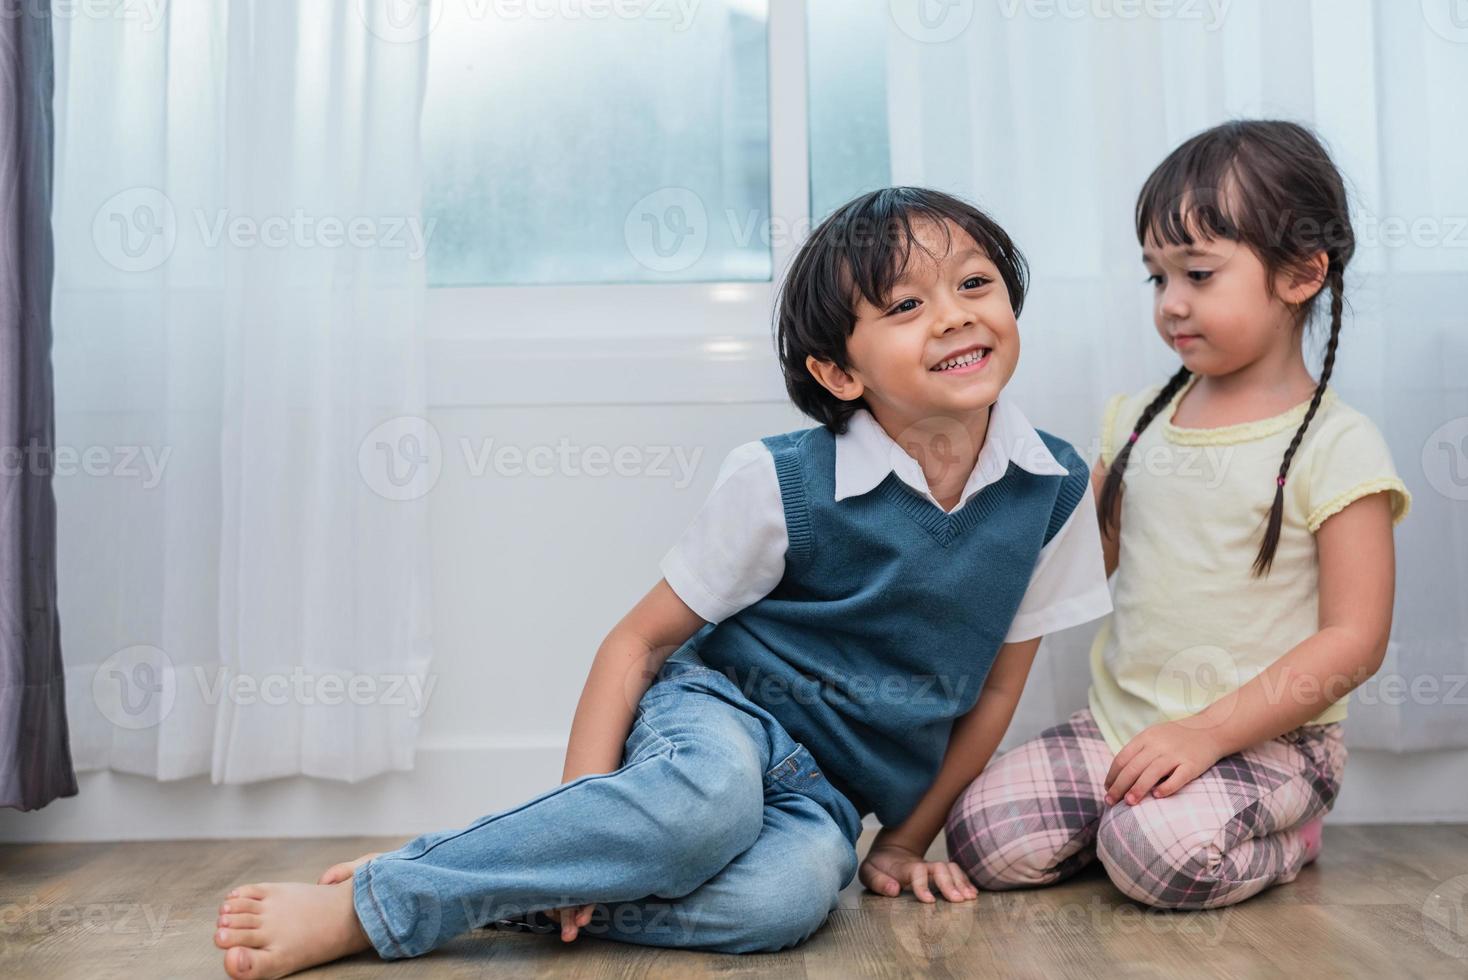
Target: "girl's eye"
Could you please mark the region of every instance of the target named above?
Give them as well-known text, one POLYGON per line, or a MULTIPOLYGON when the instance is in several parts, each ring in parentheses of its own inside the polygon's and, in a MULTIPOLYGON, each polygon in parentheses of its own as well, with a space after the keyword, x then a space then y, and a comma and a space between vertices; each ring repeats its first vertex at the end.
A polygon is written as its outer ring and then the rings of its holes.
POLYGON ((1159 289, 1164 285, 1164 277, 1160 274, 1154 274, 1147 277, 1145 282, 1150 284, 1159 289))
POLYGON ((974 275, 964 280, 961 288, 970 289, 976 289, 981 288, 992 281, 987 277, 980 275, 974 275))
POLYGON ((1203 282, 1208 280, 1214 273, 1210 270, 1190 270, 1188 273, 1189 278, 1196 282, 1203 282))
POLYGON ((909 298, 900 302, 888 311, 888 315, 898 314, 908 312, 916 308, 917 304, 917 300, 909 298))

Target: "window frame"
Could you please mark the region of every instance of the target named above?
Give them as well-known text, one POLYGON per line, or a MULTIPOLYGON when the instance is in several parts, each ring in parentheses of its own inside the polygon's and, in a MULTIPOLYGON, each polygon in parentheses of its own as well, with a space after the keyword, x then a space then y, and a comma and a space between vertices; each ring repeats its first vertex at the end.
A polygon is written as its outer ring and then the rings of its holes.
POLYGON ((809 225, 809 139, 807 101, 806 0, 770 0, 768 24, 771 280, 685 283, 552 284, 429 288, 425 302, 423 328, 427 351, 428 399, 430 407, 573 404, 639 404, 784 401, 786 397, 773 345, 772 310, 778 283, 809 225))

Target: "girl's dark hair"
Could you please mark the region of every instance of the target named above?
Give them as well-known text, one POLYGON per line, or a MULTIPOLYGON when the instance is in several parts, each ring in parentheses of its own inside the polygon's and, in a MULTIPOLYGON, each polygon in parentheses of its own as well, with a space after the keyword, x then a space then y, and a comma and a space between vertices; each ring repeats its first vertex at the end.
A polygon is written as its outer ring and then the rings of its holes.
POLYGON ((950 221, 969 234, 999 270, 1016 317, 1022 309, 1028 278, 1027 263, 1006 232, 984 212, 959 198, 934 190, 914 187, 891 187, 867 193, 840 207, 818 226, 797 253, 781 288, 776 312, 775 343, 787 390, 796 407, 834 433, 841 434, 864 400, 842 401, 817 381, 805 364, 810 355, 848 370, 847 341, 856 324, 858 298, 883 309, 898 279, 903 276, 914 247, 923 248, 914 236, 914 224, 932 220, 942 229, 946 248, 951 248, 951 234, 945 222, 950 221))
MULTIPOLYGON (((1136 206, 1136 235, 1142 245, 1150 238, 1167 245, 1192 245, 1197 237, 1236 241, 1251 248, 1265 267, 1271 286, 1277 272, 1308 272, 1311 259, 1323 252, 1328 261, 1323 284, 1330 289, 1330 330, 1320 377, 1306 413, 1282 459, 1265 535, 1252 569, 1256 577, 1268 574, 1278 545, 1283 511, 1283 488, 1293 456, 1318 409, 1333 369, 1342 322, 1344 271, 1356 248, 1344 182, 1323 145, 1309 129, 1288 121, 1244 120, 1227 123, 1198 134, 1174 150, 1147 179, 1136 206)), ((1104 529, 1116 526, 1123 479, 1132 444, 1191 377, 1185 366, 1174 375, 1141 414, 1132 433, 1116 455, 1105 480, 1099 507, 1104 529)), ((1307 322, 1320 293, 1297 309, 1298 323, 1307 322)))

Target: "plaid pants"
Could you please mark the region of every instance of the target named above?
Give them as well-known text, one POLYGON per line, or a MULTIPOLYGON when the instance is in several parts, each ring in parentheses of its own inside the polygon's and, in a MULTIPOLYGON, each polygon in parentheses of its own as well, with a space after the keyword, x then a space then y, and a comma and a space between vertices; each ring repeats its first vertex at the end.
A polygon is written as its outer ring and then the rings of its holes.
POLYGON ((979 887, 994 890, 1051 884, 1073 874, 1098 856, 1113 883, 1130 898, 1159 908, 1200 909, 1232 905, 1273 885, 1292 881, 1310 858, 1299 827, 1329 811, 1338 793, 1346 757, 1340 724, 1306 726, 1223 759, 1171 797, 1105 806, 1103 782, 1114 756, 1101 735, 1089 710, 1080 710, 1063 723, 995 759, 955 802, 945 827, 948 852, 979 887))

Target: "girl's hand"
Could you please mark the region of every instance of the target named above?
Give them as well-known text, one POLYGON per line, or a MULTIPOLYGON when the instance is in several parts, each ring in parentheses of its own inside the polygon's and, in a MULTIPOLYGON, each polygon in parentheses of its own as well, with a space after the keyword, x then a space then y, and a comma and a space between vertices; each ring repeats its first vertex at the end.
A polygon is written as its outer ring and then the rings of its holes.
POLYGON ((894 897, 901 893, 903 886, 909 886, 919 901, 931 903, 936 901, 929 886, 930 879, 936 883, 944 898, 951 902, 960 902, 976 899, 978 893, 958 864, 946 861, 925 861, 922 855, 899 844, 873 844, 859 870, 859 878, 867 888, 880 895, 894 897))
POLYGON ((563 942, 570 942, 576 939, 580 928, 585 926, 589 922, 595 908, 595 904, 589 904, 578 907, 566 907, 546 910, 545 914, 561 925, 561 938, 563 942))
POLYGON ((1221 758, 1224 753, 1208 729, 1189 727, 1174 721, 1153 725, 1139 733, 1116 756, 1105 779, 1105 804, 1114 805, 1124 797, 1128 805, 1138 805, 1149 793, 1158 798, 1169 796, 1203 773, 1221 758))

